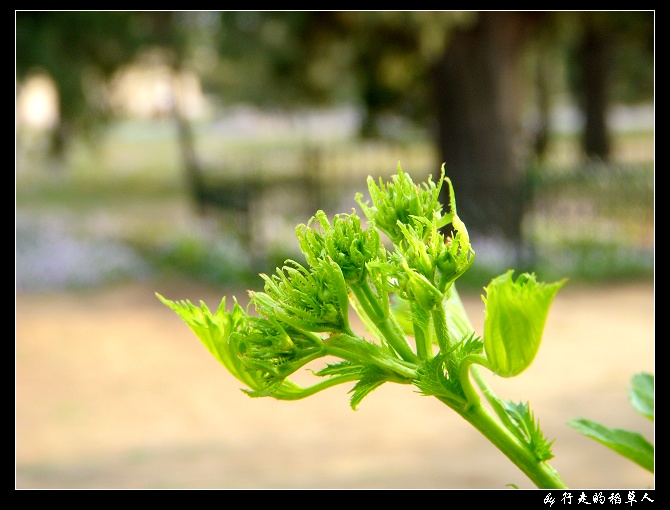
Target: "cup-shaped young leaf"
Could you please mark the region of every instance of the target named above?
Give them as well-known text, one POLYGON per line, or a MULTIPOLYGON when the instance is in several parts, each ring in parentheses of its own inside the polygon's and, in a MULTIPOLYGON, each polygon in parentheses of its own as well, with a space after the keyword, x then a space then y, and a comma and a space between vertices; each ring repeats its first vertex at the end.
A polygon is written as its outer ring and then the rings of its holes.
POLYGON ((324 212, 320 210, 310 220, 307 225, 301 224, 296 227, 296 233, 301 248, 309 265, 315 268, 318 264, 318 260, 328 255, 340 268, 347 283, 354 284, 361 282, 366 276, 366 263, 384 254, 384 250, 379 233, 376 229, 362 229, 360 219, 355 213, 335 215, 332 225, 324 212))
POLYGON ((513 377, 525 370, 532 362, 538 351, 549 310, 556 293, 565 283, 566 279, 548 284, 537 281, 533 273, 523 273, 514 281, 512 269, 504 274, 493 279, 485 289, 488 296, 482 298, 485 304, 484 347, 492 371, 503 377, 513 377))
POLYGON ((442 216, 442 205, 439 200, 439 196, 444 177, 444 168, 436 185, 430 177, 420 186, 414 183, 409 175, 403 172, 399 164, 397 174, 392 176, 392 181, 384 184, 380 177, 378 186, 372 177, 368 177, 367 182, 372 204, 371 206, 362 200, 362 194, 357 194, 355 198, 370 222, 377 228, 386 234, 393 243, 398 243, 404 238, 399 223, 404 225, 412 223, 412 216, 432 219, 436 214, 438 218, 438 228, 445 226, 452 220, 449 216, 442 216))
POLYGON ((318 260, 315 267, 308 269, 293 261, 289 261, 292 265, 277 269, 273 276, 261 275, 265 281, 264 292, 249 292, 253 302, 260 314, 287 324, 297 329, 314 332, 339 332, 352 333, 348 322, 348 310, 349 304, 346 284, 341 269, 329 256, 318 260))

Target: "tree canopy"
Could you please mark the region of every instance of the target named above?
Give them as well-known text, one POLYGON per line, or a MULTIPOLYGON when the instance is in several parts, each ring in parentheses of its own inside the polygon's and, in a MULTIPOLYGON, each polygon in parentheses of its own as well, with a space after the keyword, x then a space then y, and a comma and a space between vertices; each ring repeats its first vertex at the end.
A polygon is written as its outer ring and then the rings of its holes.
POLYGON ((433 136, 450 177, 461 191, 460 211, 473 230, 518 242, 520 238, 523 176, 533 156, 532 141, 523 126, 524 108, 538 96, 545 116, 549 106, 547 86, 573 92, 586 115, 585 153, 606 159, 608 151, 606 111, 610 102, 653 100, 654 11, 211 11, 16 11, 16 69, 19 82, 36 69, 51 75, 59 89, 61 122, 60 145, 66 143, 68 130, 85 131, 108 113, 96 92, 115 71, 145 51, 158 48, 172 67, 189 66, 197 72, 207 90, 224 104, 244 101, 265 107, 293 108, 319 104, 354 104, 364 112, 362 136, 383 136, 383 117, 388 113, 407 119, 433 136), (530 54, 541 54, 568 70, 569 83, 556 85, 549 77, 534 83, 524 64, 530 54))

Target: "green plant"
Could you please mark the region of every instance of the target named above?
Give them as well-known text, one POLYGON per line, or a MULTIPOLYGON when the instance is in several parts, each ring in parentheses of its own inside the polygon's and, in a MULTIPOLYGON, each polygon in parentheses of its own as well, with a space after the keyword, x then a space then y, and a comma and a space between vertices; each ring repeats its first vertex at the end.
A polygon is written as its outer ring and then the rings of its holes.
POLYGON ((188 324, 209 351, 244 385, 247 395, 285 400, 301 399, 339 384, 354 383, 350 404, 354 410, 370 392, 387 382, 414 385, 421 394, 434 397, 468 421, 529 477, 538 488, 566 488, 566 484, 548 462, 553 456, 550 442, 544 435, 528 403, 507 401, 498 397, 484 379, 482 369, 503 377, 515 377, 529 367, 538 351, 551 303, 567 279, 549 283, 540 282, 532 272, 515 275, 510 269, 486 285, 484 335, 477 337, 456 290, 455 281, 469 269, 476 257, 465 226, 458 216, 453 186, 442 168, 439 180, 417 184, 398 166, 398 172, 386 183, 368 178, 369 202, 359 194, 355 197, 369 223, 365 229, 355 211, 330 218, 320 210, 307 223, 296 226, 296 234, 307 264, 289 260, 272 275, 263 275, 264 291, 250 291, 250 308, 243 310, 236 298, 228 311, 225 296, 214 313, 201 301, 199 308, 188 301, 175 302, 156 295, 188 324), (312 371, 316 383, 301 387, 289 379, 296 371, 327 355, 340 361, 312 371), (353 330, 348 317, 353 309, 368 329, 363 335, 353 330), (444 211, 438 196, 446 183, 449 193, 449 211, 444 211), (393 246, 388 250, 382 239, 385 235, 393 246))
MULTIPOLYGON (((584 435, 593 439, 639 465, 650 472, 654 473, 654 446, 640 434, 636 432, 617 428, 608 427, 593 420, 582 418, 576 418, 567 423, 584 435)), ((654 374, 640 372, 632 376, 629 391, 630 400, 633 407, 639 414, 652 421, 654 420, 654 374)))

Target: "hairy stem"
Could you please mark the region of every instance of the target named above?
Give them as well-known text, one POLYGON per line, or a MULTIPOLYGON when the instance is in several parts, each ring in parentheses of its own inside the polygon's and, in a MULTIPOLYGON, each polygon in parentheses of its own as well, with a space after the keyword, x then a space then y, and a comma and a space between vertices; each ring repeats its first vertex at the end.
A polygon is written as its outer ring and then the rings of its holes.
MULTIPOLYGON (((538 488, 547 489, 564 489, 568 487, 553 467, 546 462, 537 460, 527 446, 498 422, 494 418, 487 409, 480 404, 474 404, 465 409, 452 408, 479 431, 524 473, 538 488)), ((437 397, 448 406, 448 400, 437 397)))
POLYGON ((446 319, 446 315, 442 307, 434 310, 431 313, 438 344, 440 350, 443 354, 447 354, 451 349, 451 343, 449 331, 446 319))
POLYGON ((373 324, 374 328, 383 338, 379 339, 387 342, 403 360, 415 363, 419 361, 418 357, 414 352, 409 344, 403 331, 389 312, 388 306, 382 307, 379 299, 372 290, 367 282, 351 285, 351 289, 360 307, 369 321, 373 324))

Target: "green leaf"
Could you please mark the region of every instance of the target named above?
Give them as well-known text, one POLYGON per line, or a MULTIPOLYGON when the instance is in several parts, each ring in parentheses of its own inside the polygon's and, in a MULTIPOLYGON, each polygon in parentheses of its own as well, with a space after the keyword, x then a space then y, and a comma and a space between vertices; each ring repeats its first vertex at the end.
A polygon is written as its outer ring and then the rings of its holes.
POLYGON ((316 375, 321 377, 328 376, 356 375, 358 379, 362 378, 365 370, 363 366, 346 361, 333 364, 328 364, 323 368, 314 373, 316 375))
POLYGON ((649 373, 636 373, 631 380, 631 387, 629 391, 631 402, 636 411, 652 421, 654 420, 654 375, 649 373))
POLYGON ((413 383, 423 395, 430 395, 451 400, 455 406, 461 406, 467 402, 467 398, 463 390, 459 376, 460 365, 466 356, 481 352, 481 342, 477 339, 471 337, 458 344, 456 349, 450 353, 439 353, 421 365, 417 371, 417 377, 413 383))
POLYGON ((315 373, 317 376, 344 377, 354 377, 359 380, 349 393, 352 393, 350 404, 353 410, 357 410, 358 406, 364 397, 389 380, 388 374, 380 370, 373 366, 368 366, 358 365, 345 361, 335 364, 329 364, 324 368, 315 373))
POLYGON ((654 471, 654 446, 645 439, 641 434, 626 430, 615 428, 609 428, 595 421, 583 418, 569 420, 568 424, 582 434, 597 441, 626 458, 636 463, 653 474, 654 471))
POLYGON ((566 281, 565 279, 551 284, 537 282, 535 275, 531 273, 522 273, 515 282, 512 269, 495 279, 486 287, 487 297, 481 296, 485 304, 484 347, 493 372, 503 377, 513 377, 525 370, 532 362, 539 349, 544 327, 553 298, 566 281))
POLYGON ((553 442, 545 438, 540 428, 539 421, 535 420, 534 414, 530 409, 528 403, 514 403, 510 401, 502 401, 505 412, 515 426, 512 430, 521 440, 528 444, 536 459, 541 462, 548 460, 554 457, 551 448, 553 442))
POLYGON ((350 400, 350 405, 353 410, 357 410, 358 407, 363 398, 368 395, 377 388, 386 382, 388 379, 385 373, 373 367, 369 367, 365 369, 365 374, 350 392, 352 396, 350 400))
POLYGON ((417 371, 417 377, 413 383, 422 395, 447 399, 453 402, 457 405, 464 405, 467 401, 461 386, 457 378, 453 379, 449 378, 444 370, 445 355, 439 354, 421 365, 417 371))

